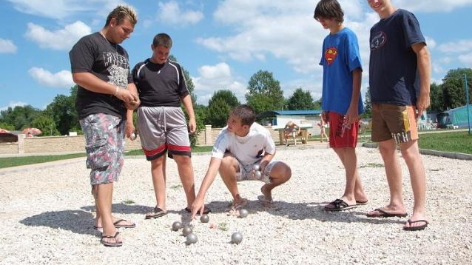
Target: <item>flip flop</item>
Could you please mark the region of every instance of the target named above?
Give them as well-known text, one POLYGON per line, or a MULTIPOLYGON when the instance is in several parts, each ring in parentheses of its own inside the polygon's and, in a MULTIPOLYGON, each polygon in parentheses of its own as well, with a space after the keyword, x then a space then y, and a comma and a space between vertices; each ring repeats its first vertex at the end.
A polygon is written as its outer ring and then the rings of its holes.
POLYGON ((369 213, 366 214, 366 216, 371 218, 380 217, 388 218, 391 217, 405 217, 409 214, 405 213, 402 214, 398 213, 392 213, 386 212, 386 211, 379 208, 375 209, 369 213), (375 212, 379 213, 377 214, 371 214, 375 212))
POLYGON ((359 205, 366 205, 368 202, 368 200, 364 201, 357 201, 356 199, 356 204, 359 205))
MULTIPOLYGON (((136 224, 135 223, 127 225, 121 225, 118 223, 124 222, 128 222, 127 220, 123 219, 119 219, 119 220, 113 223, 116 229, 117 228, 135 228, 136 226, 136 224)), ((103 227, 95 226, 94 224, 93 229, 100 232, 103 232, 103 227)))
POLYGON ((428 226, 429 222, 426 220, 421 220, 411 221, 411 219, 410 218, 407 222, 410 226, 406 227, 404 225, 403 230, 408 231, 414 231, 423 230, 428 226), (415 226, 411 226, 411 225, 412 224, 417 223, 419 222, 423 222, 424 224, 425 225, 415 226))
POLYGON ((145 219, 152 219, 161 217, 166 215, 168 213, 166 212, 165 212, 160 208, 156 206, 152 211, 146 214, 145 219))
POLYGON ((102 235, 101 238, 100 242, 105 246, 108 247, 121 247, 123 243, 122 242, 118 242, 117 243, 116 238, 119 234, 119 232, 115 232, 117 233, 113 236, 108 236, 102 235), (115 239, 115 242, 108 242, 103 239, 115 239))
POLYGON ((235 211, 240 209, 244 207, 248 204, 248 200, 243 198, 244 199, 241 199, 240 203, 231 206, 231 211, 235 210, 233 211, 235 211))
MULTIPOLYGON (((209 214, 211 211, 211 209, 207 207, 204 207, 204 211, 203 214, 209 214)), ((192 212, 191 209, 190 210, 187 206, 184 210, 188 213, 191 213, 192 212)), ((197 215, 201 215, 200 209, 197 213, 197 215)))
POLYGON ((136 224, 135 223, 129 224, 119 224, 123 222, 128 222, 128 221, 124 219, 121 219, 117 220, 117 221, 113 223, 116 228, 135 228, 136 226, 136 224))
POLYGON ((324 210, 327 211, 342 211, 352 209, 358 206, 356 205, 348 205, 344 200, 340 199, 337 199, 335 200, 324 207, 324 210), (335 207, 328 207, 329 205, 333 205, 335 207))

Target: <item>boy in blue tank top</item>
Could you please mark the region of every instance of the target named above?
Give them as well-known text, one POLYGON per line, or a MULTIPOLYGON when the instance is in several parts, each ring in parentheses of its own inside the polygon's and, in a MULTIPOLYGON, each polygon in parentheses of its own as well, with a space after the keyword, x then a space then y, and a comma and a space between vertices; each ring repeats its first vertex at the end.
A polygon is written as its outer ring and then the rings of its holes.
POLYGON ((343 10, 337 0, 321 0, 317 5, 313 16, 324 28, 329 30, 330 34, 324 39, 321 59, 320 63, 323 67, 322 118, 330 125, 329 143, 338 156, 345 167, 346 185, 344 193, 342 197, 333 201, 324 207, 325 211, 341 211, 353 208, 360 204, 365 204, 367 199, 362 186, 357 167, 357 156, 355 150, 357 143, 359 114, 363 112, 364 108, 360 94, 361 87, 362 69, 357 37, 351 30, 343 26, 344 16, 343 10))

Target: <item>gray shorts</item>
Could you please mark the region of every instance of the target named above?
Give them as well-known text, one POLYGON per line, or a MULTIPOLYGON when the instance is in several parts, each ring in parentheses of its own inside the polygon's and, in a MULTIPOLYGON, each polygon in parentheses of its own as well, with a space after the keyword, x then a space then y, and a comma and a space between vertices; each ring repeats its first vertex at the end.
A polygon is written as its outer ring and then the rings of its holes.
POLYGON ((84 133, 86 144, 85 148, 87 155, 86 166, 91 169, 90 176, 91 185, 105 184, 117 181, 124 163, 123 155, 124 147, 124 139, 125 123, 119 118, 115 116, 100 113, 90 115, 80 121, 81 126, 84 133))
POLYGON ((256 163, 248 165, 244 165, 240 162, 238 161, 240 170, 237 174, 237 181, 256 180, 261 181, 265 183, 270 183, 271 181, 270 175, 273 167, 280 161, 276 161, 274 160, 269 162, 269 164, 265 167, 263 172, 261 172, 261 176, 259 178, 253 171, 253 167, 255 164, 259 165, 260 161, 257 161, 256 163))
POLYGON ((180 107, 140 107, 137 112, 137 125, 143 150, 148 161, 154 160, 163 155, 168 151, 168 155, 172 158, 173 155, 185 155, 190 157, 191 155, 190 141, 184 113, 180 107))

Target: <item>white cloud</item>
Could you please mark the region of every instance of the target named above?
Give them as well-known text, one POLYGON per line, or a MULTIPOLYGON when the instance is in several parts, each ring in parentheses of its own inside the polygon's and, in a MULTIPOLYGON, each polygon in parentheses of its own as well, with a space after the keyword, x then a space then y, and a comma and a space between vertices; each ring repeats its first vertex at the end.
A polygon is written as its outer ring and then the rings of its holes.
POLYGON ((219 90, 230 90, 233 92, 240 102, 245 102, 245 97, 246 87, 243 82, 237 80, 233 76, 230 68, 228 64, 224 63, 220 63, 215 65, 207 65, 203 66, 198 69, 199 75, 198 77, 192 77, 193 82, 195 86, 195 90, 194 91, 197 96, 198 103, 206 105, 214 93, 219 90))
POLYGON ((189 10, 185 11, 181 10, 178 2, 174 1, 170 1, 166 3, 159 2, 159 6, 158 17, 160 22, 179 25, 195 24, 202 20, 204 17, 203 13, 199 11, 193 11, 189 10))
POLYGON ((436 0, 422 1, 400 0, 391 0, 395 7, 400 7, 411 11, 430 12, 447 12, 468 6, 472 6, 472 0, 436 0))
POLYGON ((17 48, 15 44, 11 40, 3 39, 0 38, 0 53, 15 53, 17 50, 17 48))
MULTIPOLYGON (((313 12, 316 4, 309 0, 299 0, 296 5, 289 1, 251 0, 227 0, 220 4, 214 14, 214 18, 218 22, 230 25, 235 28, 233 35, 225 36, 214 36, 206 38, 200 38, 195 41, 211 50, 217 51, 223 55, 235 60, 246 62, 254 60, 264 60, 269 56, 284 60, 297 72, 308 73, 323 70, 318 66, 323 39, 329 32, 323 29, 319 23, 313 19, 313 12)), ((357 33, 361 47, 361 53, 365 63, 368 55, 368 36, 370 27, 378 20, 378 16, 374 13, 363 14, 362 6, 363 0, 343 0, 342 4, 346 13, 346 19, 363 19, 359 21, 346 20, 345 24, 357 33)))
POLYGON ((470 67, 472 64, 472 52, 470 53, 461 55, 458 57, 460 62, 461 62, 465 65, 468 65, 470 67))
POLYGON ((460 40, 442 44, 438 46, 438 50, 444 53, 453 54, 458 54, 466 52, 472 51, 472 39, 470 40, 460 40))
POLYGON ((10 101, 8 105, 9 106, 1 107, 0 106, 0 111, 4 111, 8 109, 8 108, 12 108, 12 109, 18 106, 24 106, 28 105, 27 103, 14 101, 10 101))
POLYGON ((37 43, 42 48, 48 48, 56 50, 70 50, 75 43, 82 37, 91 33, 91 28, 79 20, 73 23, 68 25, 61 29, 54 31, 50 31, 40 26, 33 23, 28 23, 28 29, 26 33, 25 32, 25 37, 37 43))
POLYGON ((56 0, 52 2, 47 0, 6 0, 11 2, 16 10, 23 13, 56 19, 61 19, 69 17, 77 13, 86 12, 95 12, 99 10, 97 14, 106 15, 119 4, 124 4, 124 2, 120 0, 83 0, 79 1, 75 0, 56 0))
POLYGON ((27 72, 35 79, 38 83, 47 87, 57 88, 64 89, 70 89, 74 84, 71 73, 70 71, 63 70, 56 73, 52 73, 42 68, 34 67, 27 72))

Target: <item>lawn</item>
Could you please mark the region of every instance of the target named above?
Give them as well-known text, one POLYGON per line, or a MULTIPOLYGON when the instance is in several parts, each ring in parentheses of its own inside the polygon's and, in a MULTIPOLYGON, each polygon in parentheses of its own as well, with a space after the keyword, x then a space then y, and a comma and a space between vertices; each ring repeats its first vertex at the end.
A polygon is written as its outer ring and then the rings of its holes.
MULTIPOLYGON (((439 151, 454 152, 469 154, 472 154, 472 135, 469 135, 467 131, 461 131, 459 132, 424 133, 420 135, 419 145, 421 149, 435 150, 439 151)), ((9 157, 5 158, 0 158, 0 168, 14 167, 17 166, 34 164, 81 157, 85 157, 85 154, 80 153, 78 154, 59 155, 39 156, 9 157)), ((200 146, 192 148, 192 152, 196 153, 203 152, 210 152, 213 148, 210 146, 200 146)), ((142 150, 125 151, 125 155, 130 156, 137 156, 144 155, 142 150)), ((309 139, 310 141, 317 140, 319 141, 319 137, 314 137, 309 139)), ((359 142, 363 142, 361 138, 359 142)))
POLYGON ((424 149, 442 151, 451 152, 455 152, 468 154, 472 154, 472 135, 469 135, 467 131, 462 131, 460 132, 455 132, 433 133, 428 133, 420 134, 419 139, 419 143, 420 149, 424 149))
MULTIPOLYGON (((12 157, 0 158, 0 169, 5 168, 18 166, 35 164, 48 162, 67 159, 75 158, 80 157, 86 157, 85 153, 80 153, 76 154, 58 155, 38 156, 34 156, 12 157)), ((212 150, 212 146, 203 146, 201 147, 196 147, 192 148, 192 152, 198 153, 199 152, 209 152, 212 150)), ((130 156, 137 156, 142 155, 144 156, 143 152, 140 148, 139 150, 134 150, 125 152, 125 155, 130 156)))

